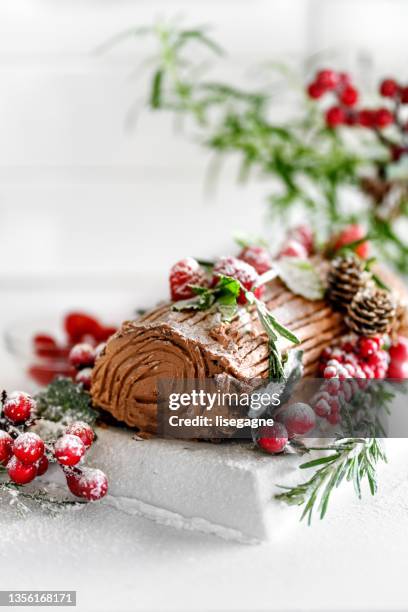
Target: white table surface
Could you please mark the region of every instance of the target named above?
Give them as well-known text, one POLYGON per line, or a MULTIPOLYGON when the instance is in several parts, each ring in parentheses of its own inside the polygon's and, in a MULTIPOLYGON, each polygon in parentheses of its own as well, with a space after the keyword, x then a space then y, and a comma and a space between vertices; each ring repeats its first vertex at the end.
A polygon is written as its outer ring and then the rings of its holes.
MULTIPOLYGON (((406 586, 408 538, 408 465, 397 463, 400 450, 406 448, 407 442, 389 441, 390 464, 382 469, 379 493, 375 499, 366 494, 364 500, 334 500, 325 521, 316 521, 311 528, 298 523, 298 508, 287 508, 293 517, 293 530, 273 544, 245 545, 193 532, 176 530, 139 517, 125 514, 102 502, 67 511, 53 519, 34 512, 22 520, 10 507, 0 507, 0 589, 77 589, 79 610, 274 610, 408 610, 408 591, 406 586)), ((20 371, 0 348, 1 386, 17 388, 23 384, 20 371)), ((11 312, 16 315, 24 295, 10 292, 2 301, 2 326, 7 325, 11 312)), ((46 291, 30 296, 30 312, 39 312, 47 299, 46 291)), ((132 299, 124 294, 108 297, 112 303, 130 305, 132 299)), ((55 304, 71 306, 73 300, 61 292, 55 300, 55 304)), ((82 305, 92 304, 93 297, 82 294, 82 305)))

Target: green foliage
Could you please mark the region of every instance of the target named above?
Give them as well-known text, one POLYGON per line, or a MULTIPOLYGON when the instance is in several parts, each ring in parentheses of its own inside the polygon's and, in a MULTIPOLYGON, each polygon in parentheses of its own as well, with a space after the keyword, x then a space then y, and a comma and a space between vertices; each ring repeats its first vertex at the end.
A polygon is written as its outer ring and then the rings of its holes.
POLYGON ((36 395, 37 408, 38 416, 51 421, 66 424, 76 420, 84 421, 92 425, 95 421, 97 417, 97 412, 93 410, 89 393, 86 392, 81 385, 73 382, 70 378, 58 377, 45 388, 36 395))

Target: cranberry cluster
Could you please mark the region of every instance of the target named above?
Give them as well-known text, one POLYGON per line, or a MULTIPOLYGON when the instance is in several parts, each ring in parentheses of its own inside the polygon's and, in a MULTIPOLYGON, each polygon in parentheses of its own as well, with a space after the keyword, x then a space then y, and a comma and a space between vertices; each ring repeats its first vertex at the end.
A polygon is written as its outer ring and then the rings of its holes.
POLYGON ((58 375, 75 378, 75 371, 68 359, 72 346, 83 341, 94 347, 104 342, 115 332, 116 328, 105 325, 94 317, 82 312, 72 312, 65 316, 63 323, 66 338, 62 344, 53 336, 47 333, 39 333, 34 336, 32 342, 34 354, 36 358, 29 368, 29 374, 36 382, 42 385, 48 384, 58 375))
MULTIPOLYGON (((340 125, 357 125, 362 127, 380 130, 389 126, 395 121, 395 112, 384 106, 375 109, 357 108, 357 104, 359 100, 359 92, 352 83, 350 75, 344 72, 336 72, 332 70, 320 70, 307 88, 308 95, 315 100, 324 96, 328 93, 334 94, 337 102, 326 111, 326 122, 329 127, 334 128, 340 125)), ((388 79, 381 83, 380 92, 384 97, 391 98, 400 103, 408 102, 407 88, 392 90, 392 84, 396 82, 388 79)))
POLYGON ((68 487, 73 494, 89 501, 97 501, 106 495, 108 488, 107 478, 101 470, 79 466, 82 459, 94 440, 94 432, 88 424, 80 421, 74 422, 67 427, 63 435, 52 444, 45 443, 37 433, 25 429, 35 422, 36 403, 32 397, 22 392, 15 392, 7 396, 3 393, 3 401, 0 419, 0 464, 6 467, 10 480, 19 485, 24 485, 30 483, 37 477, 44 475, 48 470, 50 461, 57 462, 63 470, 66 477, 68 487))
POLYGON ((256 443, 264 451, 270 454, 276 454, 282 452, 285 448, 289 440, 298 435, 305 435, 314 429, 316 422, 316 417, 312 408, 307 404, 300 402, 286 406, 276 415, 273 426, 266 427, 262 427, 258 433, 256 443))
MULTIPOLYGON (((190 286, 195 285, 205 287, 215 287, 221 275, 228 276, 239 280, 245 290, 252 290, 257 284, 260 276, 272 268, 273 260, 271 253, 266 247, 258 245, 251 245, 243 248, 237 257, 231 256, 220 257, 215 263, 210 277, 195 259, 188 257, 178 262, 171 268, 169 276, 171 299, 175 301, 192 298, 194 293, 190 286)), ((309 226, 301 225, 290 231, 283 247, 277 257, 293 257, 306 258, 314 252, 314 238, 313 233, 309 226)), ((246 303, 245 293, 243 289, 237 301, 242 304, 246 303)), ((254 292, 257 298, 261 296, 264 288, 261 286, 256 288, 254 292)))

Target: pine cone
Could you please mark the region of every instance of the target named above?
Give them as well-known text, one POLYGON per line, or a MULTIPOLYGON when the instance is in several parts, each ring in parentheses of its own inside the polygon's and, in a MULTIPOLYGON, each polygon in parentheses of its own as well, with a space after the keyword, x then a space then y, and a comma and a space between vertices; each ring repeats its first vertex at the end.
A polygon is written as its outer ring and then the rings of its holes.
POLYGON ((391 330, 396 314, 396 306, 395 301, 389 292, 373 287, 367 287, 357 293, 348 307, 348 312, 345 321, 349 328, 360 336, 371 337, 389 332, 391 330))
POLYGON ((333 306, 341 310, 347 310, 347 308, 356 294, 368 284, 370 277, 364 269, 364 263, 354 255, 348 254, 349 255, 340 256, 333 259, 327 278, 327 291, 326 296, 333 306))

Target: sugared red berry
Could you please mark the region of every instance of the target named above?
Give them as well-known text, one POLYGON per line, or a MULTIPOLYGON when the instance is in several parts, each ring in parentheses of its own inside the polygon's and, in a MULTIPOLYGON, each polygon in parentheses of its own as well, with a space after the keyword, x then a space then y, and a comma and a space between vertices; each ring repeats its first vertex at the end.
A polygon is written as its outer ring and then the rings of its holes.
POLYGON ((80 343, 75 345, 71 350, 69 356, 69 361, 72 366, 78 369, 88 367, 93 367, 95 360, 95 350, 90 344, 86 343, 80 343))
POLYGON ((176 301, 191 298, 194 294, 190 286, 193 285, 204 286, 206 283, 206 277, 204 271, 195 259, 188 257, 179 261, 171 267, 169 278, 171 297, 172 301, 176 301))
POLYGON ((308 255, 312 254, 314 250, 314 244, 315 240, 313 232, 310 226, 305 224, 303 224, 293 227, 289 233, 289 238, 294 240, 298 242, 304 246, 308 255))
POLYGON ((23 485, 28 483, 34 480, 37 475, 37 467, 33 464, 26 464, 20 461, 17 457, 13 456, 10 460, 7 465, 7 471, 9 476, 11 480, 17 484, 23 485))
POLYGON ((3 406, 3 414, 8 420, 15 424, 23 423, 30 419, 36 406, 34 399, 26 393, 18 391, 15 391, 8 396, 3 406))
POLYGON ((391 78, 387 78, 382 81, 380 85, 380 93, 383 97, 387 97, 391 98, 395 97, 398 93, 399 92, 399 88, 398 84, 395 80, 391 78))
POLYGON ((314 428, 316 420, 314 411, 308 404, 297 402, 287 407, 280 413, 279 417, 280 421, 284 424, 290 437, 296 434, 303 435, 309 432, 314 428))
POLYGON ((268 271, 272 268, 272 258, 268 250, 264 247, 256 245, 252 245, 244 248, 238 256, 238 259, 244 261, 253 267, 259 275, 263 274, 268 271))
MULTIPOLYGON (((220 258, 216 263, 213 269, 212 287, 218 283, 220 276, 226 276, 231 277, 239 281, 243 288, 240 293, 237 301, 242 304, 246 303, 245 290, 253 290, 259 278, 259 276, 253 266, 232 256, 226 256, 220 258)), ((263 287, 258 287, 253 291, 257 298, 262 294, 263 287)))
POLYGON ((84 444, 78 436, 69 434, 65 434, 55 442, 54 453, 56 459, 61 465, 68 466, 73 466, 77 464, 85 454, 86 449, 84 444))
POLYGON ((308 255, 307 251, 305 247, 302 243, 297 240, 293 239, 289 239, 279 253, 277 258, 288 257, 294 257, 304 259, 306 259, 308 255))
POLYGON ((353 106, 357 103, 358 99, 358 92, 353 86, 349 85, 343 89, 343 90, 340 95, 340 102, 346 106, 353 106))
POLYGON ((89 501, 95 501, 99 500, 105 496, 108 490, 108 481, 106 475, 101 470, 92 468, 81 468, 79 471, 66 472, 66 478, 69 489, 75 496, 83 498, 89 501))
POLYGON ((375 339, 368 338, 364 337, 360 337, 358 341, 357 348, 358 352, 361 357, 366 358, 376 353, 378 349, 378 345, 375 339))
POLYGON ((405 87, 401 87, 399 92, 401 101, 403 104, 407 104, 408 102, 408 88, 406 85, 405 87))
MULTIPOLYGON (((337 250, 352 243, 362 240, 366 236, 366 232, 362 226, 358 224, 352 224, 343 229, 340 233, 335 240, 334 245, 334 250, 337 250)), ((369 245, 368 241, 364 241, 355 247, 354 250, 357 255, 363 259, 367 258, 369 254, 369 245)))
POLYGON ((288 441, 289 436, 285 426, 282 423, 276 422, 271 426, 261 428, 257 442, 258 446, 268 453, 275 454, 283 451, 288 441))
POLYGON ((15 440, 13 446, 13 454, 22 462, 26 464, 31 464, 35 463, 44 455, 45 447, 43 440, 34 432, 26 432, 19 435, 15 440))
POLYGON ((379 108, 375 113, 375 126, 380 129, 384 128, 390 125, 394 122, 394 116, 388 109, 384 108, 379 108))
POLYGON ((39 461, 37 465, 37 476, 41 476, 45 474, 47 471, 49 467, 49 461, 46 455, 44 454, 39 461))
POLYGON ((76 421, 67 426, 65 433, 70 434, 79 437, 82 441, 86 448, 89 448, 92 444, 94 440, 95 436, 94 432, 90 425, 82 421, 76 421))
POLYGON ((341 107, 337 106, 333 106, 327 110, 326 115, 326 123, 329 128, 334 128, 345 123, 346 117, 345 111, 341 107))
POLYGON ((316 75, 316 83, 320 84, 323 87, 327 90, 331 90, 336 88, 339 82, 339 78, 338 74, 334 71, 330 69, 324 69, 319 71, 316 75))
POLYGON ((85 390, 90 390, 92 381, 92 375, 93 369, 91 368, 84 368, 78 372, 75 378, 75 381, 82 384, 85 390))
POLYGON ((370 109, 362 109, 358 114, 358 123, 363 127, 371 128, 375 126, 376 124, 376 112, 370 109))
POLYGON ((6 465, 12 454, 12 450, 13 440, 10 435, 6 432, 0 429, 0 465, 6 465))
POLYGON ((400 362, 392 361, 389 366, 387 374, 387 378, 400 380, 408 378, 408 361, 402 361, 400 362))
POLYGON ((390 357, 392 362, 399 362, 408 360, 408 338, 399 335, 398 341, 390 347, 389 352, 390 357))

